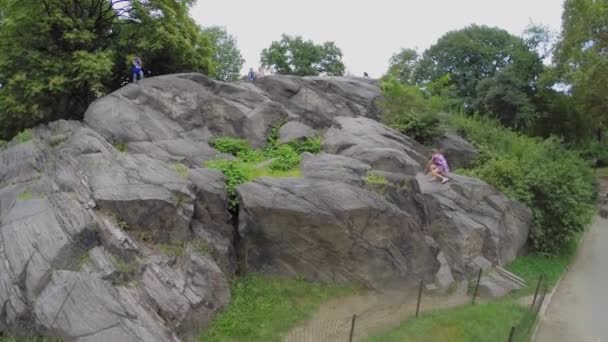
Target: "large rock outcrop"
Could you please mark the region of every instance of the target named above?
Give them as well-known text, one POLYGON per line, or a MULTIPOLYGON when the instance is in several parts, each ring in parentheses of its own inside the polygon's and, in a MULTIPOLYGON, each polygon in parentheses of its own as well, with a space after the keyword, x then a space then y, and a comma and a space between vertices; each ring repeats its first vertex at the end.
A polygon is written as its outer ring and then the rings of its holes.
POLYGON ((239 257, 243 269, 281 276, 302 276, 312 280, 350 282, 374 288, 423 279, 445 288, 456 280, 466 278, 479 260, 501 265, 513 260, 525 245, 531 219, 530 211, 481 181, 456 175, 446 186, 433 183, 421 173, 429 150, 411 139, 377 122, 380 113, 375 103, 381 92, 376 82, 368 79, 349 78, 270 76, 251 82, 221 83, 196 73, 151 78, 125 87, 94 102, 86 112, 84 122, 59 121, 35 128, 32 140, 0 150, 0 330, 51 335, 70 341, 188 341, 230 302, 229 282, 235 275, 239 257), (210 139, 221 136, 242 137, 258 148, 265 144, 268 134, 278 126, 282 143, 314 136, 323 138, 323 154, 305 154, 302 159, 302 177, 285 179, 261 178, 238 186, 239 212, 229 213, 224 175, 204 167, 208 160, 227 157, 210 147, 210 139))

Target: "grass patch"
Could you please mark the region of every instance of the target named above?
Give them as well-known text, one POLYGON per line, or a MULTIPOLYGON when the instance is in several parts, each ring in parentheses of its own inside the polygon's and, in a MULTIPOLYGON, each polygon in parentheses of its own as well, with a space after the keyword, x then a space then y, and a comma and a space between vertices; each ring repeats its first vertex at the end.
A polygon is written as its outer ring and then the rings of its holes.
POLYGON ((179 257, 183 255, 185 249, 184 245, 180 244, 172 243, 174 244, 159 244, 158 246, 158 250, 162 253, 169 256, 179 257))
POLYGON ((386 185, 388 182, 384 176, 378 174, 371 172, 373 173, 369 173, 363 178, 365 182, 369 184, 386 185))
POLYGON ((320 139, 315 137, 302 142, 287 144, 277 144, 277 130, 273 130, 266 147, 261 150, 253 150, 246 140, 224 137, 213 139, 210 144, 221 152, 233 154, 234 159, 218 159, 206 162, 204 167, 220 170, 226 178, 226 187, 229 198, 229 208, 233 210, 237 207, 238 203, 236 196, 236 186, 260 177, 274 177, 278 178, 291 177, 302 177, 299 168, 302 153, 306 152, 317 153, 321 150, 322 143, 320 139))
POLYGON ((323 302, 331 298, 353 293, 354 289, 350 287, 313 283, 301 280, 269 278, 251 273, 235 282, 232 289, 232 301, 229 307, 215 319, 209 329, 199 337, 199 341, 211 342, 218 341, 281 341, 282 336, 297 323, 309 317, 319 306, 323 302))
POLYGON ((543 274, 544 282, 550 290, 554 286, 562 274, 567 271, 568 267, 574 258, 576 254, 578 243, 582 237, 582 234, 578 234, 576 238, 568 243, 562 254, 555 256, 535 253, 519 257, 508 266, 507 269, 526 280, 528 287, 517 292, 522 295, 533 293, 537 284, 539 277, 543 274))
POLYGON ((525 334, 534 318, 527 308, 521 306, 512 299, 505 299, 501 301, 468 306, 459 308, 440 310, 423 314, 419 319, 411 319, 396 328, 368 337, 363 341, 370 342, 412 341, 423 342, 459 342, 482 341, 507 341, 512 326, 519 327, 519 332, 516 337, 515 341, 525 341, 525 334))

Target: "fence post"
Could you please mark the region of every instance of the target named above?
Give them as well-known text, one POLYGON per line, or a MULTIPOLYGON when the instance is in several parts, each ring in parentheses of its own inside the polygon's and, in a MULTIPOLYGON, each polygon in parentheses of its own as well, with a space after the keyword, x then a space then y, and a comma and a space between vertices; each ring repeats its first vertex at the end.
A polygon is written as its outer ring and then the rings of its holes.
POLYGON ((473 297, 472 304, 475 305, 476 301, 476 299, 478 292, 480 280, 482 274, 483 268, 480 268, 478 275, 475 289, 473 297))
POLYGON ((515 334, 515 330, 516 330, 515 326, 512 326, 509 337, 508 342, 513 342, 513 339, 515 334))
POLYGON ((353 340, 356 317, 356 314, 353 314, 351 324, 351 326, 349 338, 349 342, 352 342, 353 340))
POLYGON ((419 316, 419 312, 421 300, 423 284, 423 280, 420 281, 420 282, 418 294, 418 297, 416 311, 416 316, 414 317, 418 317, 419 316))
POLYGON ((537 298, 540 288, 543 278, 543 277, 542 273, 539 278, 537 286, 535 292, 534 296, 533 301, 530 308, 531 312, 534 308, 534 306, 536 303, 537 298))

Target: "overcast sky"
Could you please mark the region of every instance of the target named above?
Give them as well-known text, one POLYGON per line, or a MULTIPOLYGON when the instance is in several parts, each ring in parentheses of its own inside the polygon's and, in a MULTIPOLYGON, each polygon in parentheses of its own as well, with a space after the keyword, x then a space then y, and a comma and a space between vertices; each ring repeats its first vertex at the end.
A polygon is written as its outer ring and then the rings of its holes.
POLYGON ((381 76, 386 70, 390 56, 403 47, 417 48, 422 51, 434 43, 446 32, 472 24, 495 26, 503 28, 518 36, 530 22, 547 25, 554 30, 559 30, 561 25, 562 0, 349 0, 204 0, 199 0, 191 15, 203 26, 225 26, 229 32, 237 38, 239 47, 246 61, 243 70, 253 67, 257 69, 262 49, 268 47, 273 40, 279 40, 282 33, 302 36, 315 42, 334 41, 342 50, 347 71, 360 76, 365 70, 373 77, 381 76))

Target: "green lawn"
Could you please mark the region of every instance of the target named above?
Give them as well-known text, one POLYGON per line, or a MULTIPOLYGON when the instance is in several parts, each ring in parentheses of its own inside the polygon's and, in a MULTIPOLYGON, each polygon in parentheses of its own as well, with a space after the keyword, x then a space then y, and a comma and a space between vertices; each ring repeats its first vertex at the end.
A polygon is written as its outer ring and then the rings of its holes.
POLYGON ((472 342, 507 341, 512 326, 518 326, 521 332, 516 335, 516 341, 525 341, 524 336, 532 320, 531 314, 527 309, 516 303, 514 299, 508 298, 500 301, 475 305, 452 309, 440 310, 424 314, 419 319, 410 319, 397 328, 368 337, 365 342, 397 342, 406 341, 429 342, 472 342))
POLYGON ((312 283, 301 280, 294 280, 271 278, 259 275, 249 275, 236 281, 232 291, 232 301, 226 311, 217 316, 208 330, 199 336, 199 341, 212 342, 243 341, 251 342, 258 341, 280 341, 283 334, 299 322, 309 317, 319 306, 323 302, 331 298, 354 293, 356 289, 349 287, 312 283))
POLYGON ((519 257, 507 268, 511 271, 524 278, 528 283, 528 287, 497 301, 473 306, 469 305, 463 307, 436 311, 423 315, 418 319, 409 319, 398 327, 369 337, 366 342, 414 341, 429 342, 468 342, 507 341, 512 326, 516 326, 515 341, 528 341, 528 333, 535 318, 527 308, 517 303, 518 298, 533 293, 542 273, 549 289, 553 287, 559 278, 566 270, 575 254, 577 241, 572 242, 571 246, 560 257, 552 257, 535 254, 519 257))

